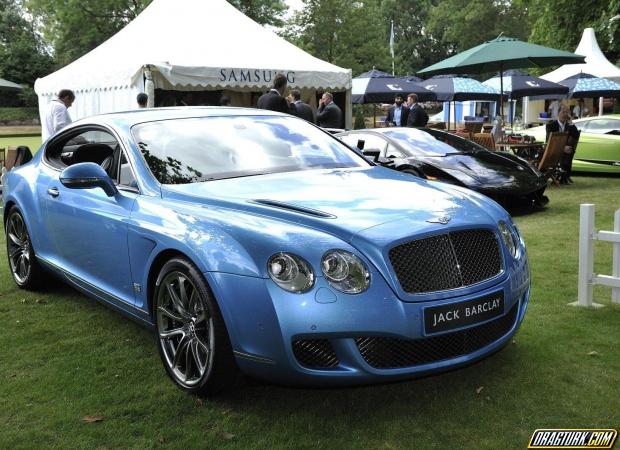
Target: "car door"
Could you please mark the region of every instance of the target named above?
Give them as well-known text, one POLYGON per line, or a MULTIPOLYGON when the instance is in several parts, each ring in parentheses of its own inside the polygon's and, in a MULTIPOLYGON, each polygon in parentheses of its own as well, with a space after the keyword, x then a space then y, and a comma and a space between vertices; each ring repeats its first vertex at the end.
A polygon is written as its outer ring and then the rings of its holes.
POLYGON ((593 162, 607 162, 614 161, 616 166, 620 160, 620 137, 612 134, 604 134, 610 131, 616 124, 610 119, 596 119, 588 120, 586 125, 581 133, 575 157, 577 159, 593 162))
POLYGON ((119 166, 122 150, 112 132, 98 128, 94 129, 84 128, 76 135, 69 135, 67 139, 59 142, 48 151, 48 162, 57 169, 49 179, 49 184, 45 193, 45 224, 51 242, 55 263, 66 272, 66 276, 81 287, 110 302, 120 304, 125 303, 134 304, 134 297, 128 250, 128 224, 133 204, 138 194, 137 189, 120 189, 116 195, 109 197, 101 188, 79 189, 65 187, 59 180, 62 168, 80 162, 92 162, 102 164, 117 184, 120 176, 119 166), (112 160, 106 155, 105 147, 109 147, 112 160))

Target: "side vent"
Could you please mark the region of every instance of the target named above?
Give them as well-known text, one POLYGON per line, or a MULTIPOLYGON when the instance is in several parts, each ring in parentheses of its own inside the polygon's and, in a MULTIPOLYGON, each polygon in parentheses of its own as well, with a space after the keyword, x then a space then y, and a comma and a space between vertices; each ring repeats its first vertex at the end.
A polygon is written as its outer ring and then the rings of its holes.
POLYGON ((291 211, 309 215, 316 217, 325 218, 336 218, 336 216, 325 212, 305 207, 287 203, 273 200, 265 199, 254 199, 253 202, 263 205, 268 206, 274 207, 291 211))

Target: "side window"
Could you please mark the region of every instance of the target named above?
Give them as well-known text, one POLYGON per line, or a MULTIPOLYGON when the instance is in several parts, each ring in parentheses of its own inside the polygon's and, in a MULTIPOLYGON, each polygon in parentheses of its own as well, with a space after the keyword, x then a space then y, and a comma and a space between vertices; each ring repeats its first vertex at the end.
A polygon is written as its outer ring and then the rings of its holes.
POLYGON ((359 139, 363 139, 363 137, 358 133, 354 133, 352 134, 348 134, 343 136, 339 136, 340 141, 341 140, 351 147, 356 148, 357 148, 357 144, 359 139))
POLYGON ((114 158, 119 148, 118 143, 112 134, 102 130, 95 129, 74 132, 64 136, 54 142, 46 148, 46 160, 56 168, 61 169, 74 164, 85 162, 92 162, 101 165, 113 179, 115 175, 114 168, 114 158))
POLYGON ((386 157, 389 158, 405 158, 406 156, 403 152, 398 149, 392 144, 388 144, 388 146, 386 152, 386 157))
POLYGON ((126 157, 124 152, 121 152, 120 159, 118 174, 118 180, 116 180, 120 186, 124 186, 132 188, 137 188, 137 183, 132 170, 129 162, 126 157))
MULTIPOLYGON (((364 150, 379 150, 381 156, 384 156, 384 153, 387 146, 387 141, 382 137, 374 135, 368 134, 359 134, 358 139, 365 141, 364 150)), ((355 144, 357 144, 357 139, 355 144)))

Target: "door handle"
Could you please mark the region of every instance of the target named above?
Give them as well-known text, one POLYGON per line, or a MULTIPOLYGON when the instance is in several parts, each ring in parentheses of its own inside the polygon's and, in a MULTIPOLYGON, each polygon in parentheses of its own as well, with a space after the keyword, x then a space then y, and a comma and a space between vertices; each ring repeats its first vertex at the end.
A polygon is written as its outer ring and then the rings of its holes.
POLYGON ((48 196, 49 195, 54 198, 59 196, 59 192, 58 188, 54 187, 47 189, 48 196))

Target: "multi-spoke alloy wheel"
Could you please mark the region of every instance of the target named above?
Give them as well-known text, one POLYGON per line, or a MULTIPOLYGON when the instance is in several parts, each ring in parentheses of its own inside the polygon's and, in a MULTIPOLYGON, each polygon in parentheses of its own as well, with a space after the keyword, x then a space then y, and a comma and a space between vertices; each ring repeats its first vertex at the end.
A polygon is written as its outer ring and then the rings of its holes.
POLYGON ((38 287, 41 283, 43 276, 43 272, 36 260, 27 228, 21 213, 14 207, 9 211, 6 226, 6 236, 7 252, 11 273, 18 286, 27 289, 38 287))
POLYGON ((190 262, 182 258, 175 258, 164 265, 159 273, 154 294, 154 310, 158 345, 163 363, 168 373, 178 386, 189 392, 206 395, 215 393, 230 386, 236 381, 238 373, 225 326, 216 303, 202 276, 190 262))
POLYGON ((170 273, 162 280, 157 299, 157 316, 158 332, 166 363, 178 382, 189 387, 194 386, 200 382, 212 365, 214 339, 213 332, 213 321, 202 300, 196 288, 186 275, 177 271, 170 273))

